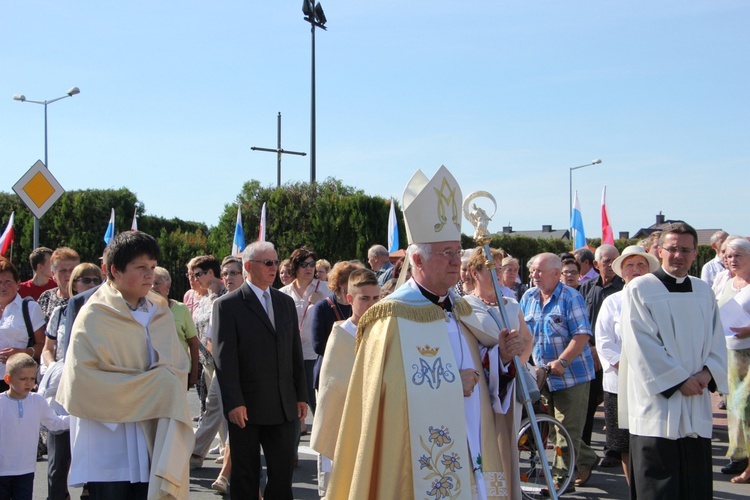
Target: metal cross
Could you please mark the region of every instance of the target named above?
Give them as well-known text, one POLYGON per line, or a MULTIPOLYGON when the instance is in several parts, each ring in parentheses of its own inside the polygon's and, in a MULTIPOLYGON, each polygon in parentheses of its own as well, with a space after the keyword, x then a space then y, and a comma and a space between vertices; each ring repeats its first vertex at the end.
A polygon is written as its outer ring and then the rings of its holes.
POLYGON ((281 114, 279 111, 277 119, 277 148, 275 149, 256 147, 251 147, 251 150, 277 153, 277 187, 281 187, 281 166, 282 154, 290 154, 302 156, 306 156, 306 152, 287 151, 281 148, 281 114))

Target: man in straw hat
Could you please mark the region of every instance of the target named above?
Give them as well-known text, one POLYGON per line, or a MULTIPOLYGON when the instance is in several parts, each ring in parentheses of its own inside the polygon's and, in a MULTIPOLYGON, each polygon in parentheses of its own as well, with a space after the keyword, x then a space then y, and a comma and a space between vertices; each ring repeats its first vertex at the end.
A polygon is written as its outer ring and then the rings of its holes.
MULTIPOLYGON (((607 450, 619 455, 626 479, 629 484, 629 436, 627 430, 619 428, 617 404, 618 382, 618 371, 622 349, 622 344, 620 332, 622 300, 624 295, 621 290, 605 297, 599 309, 595 325, 596 344, 603 372, 603 399, 605 412, 606 440, 607 450)), ((612 271, 623 280, 623 285, 626 285, 636 278, 658 270, 660 266, 658 259, 639 246, 634 245, 626 248, 611 264, 612 271)))
MULTIPOLYGON (((418 170, 407 185, 403 197, 406 230, 411 245, 408 252, 414 276, 392 294, 369 309, 360 320, 358 328, 358 347, 336 447, 328 498, 473 498, 520 498, 516 440, 513 430, 513 391, 505 394, 506 414, 494 413, 487 381, 483 373, 480 345, 498 345, 498 338, 483 333, 467 302, 454 294, 451 289, 459 279, 462 251, 460 243, 461 190, 446 167, 441 167, 431 180, 418 170)), ((519 332, 504 330, 499 334, 500 354, 504 360, 522 352, 525 342, 519 332)))
POLYGON ((631 498, 651 498, 698 499, 713 498, 711 459, 711 440, 713 423, 710 391, 728 392, 726 346, 718 309, 713 293, 706 283, 687 274, 696 256, 697 233, 690 225, 680 222, 665 227, 658 243, 662 267, 652 274, 640 277, 625 287, 622 303, 621 329, 623 353, 620 359, 618 395, 620 427, 628 428, 630 435, 631 477, 631 498))

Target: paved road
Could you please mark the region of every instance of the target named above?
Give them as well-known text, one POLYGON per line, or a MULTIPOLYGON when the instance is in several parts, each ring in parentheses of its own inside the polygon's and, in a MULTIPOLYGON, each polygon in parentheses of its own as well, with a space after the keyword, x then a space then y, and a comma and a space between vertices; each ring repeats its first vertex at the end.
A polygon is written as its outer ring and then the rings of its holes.
MULTIPOLYGON (((726 462, 725 456, 727 448, 726 413, 715 406, 719 399, 714 399, 714 417, 715 423, 713 443, 714 499, 723 500, 744 500, 750 497, 750 486, 729 483, 730 476, 722 475, 719 470, 726 462)), ((628 498, 628 489, 621 470, 600 468, 594 474, 587 486, 562 497, 573 499, 606 499, 623 500, 628 498)), ((304 436, 301 441, 299 466, 294 472, 294 499, 318 499, 316 477, 317 473, 315 453, 309 449, 309 436, 304 436)), ((204 463, 204 468, 191 471, 190 499, 218 499, 219 495, 211 489, 211 485, 218 475, 220 468, 219 464, 214 463, 213 457, 209 456, 204 463)), ((45 500, 47 491, 46 480, 47 462, 37 462, 34 499, 45 500)), ((604 442, 604 436, 602 432, 603 414, 599 413, 596 418, 592 445, 601 454, 604 442)), ((188 394, 192 415, 197 414, 198 402, 195 392, 191 390, 188 394)), ((80 495, 80 489, 72 489, 70 497, 77 499, 80 495)))

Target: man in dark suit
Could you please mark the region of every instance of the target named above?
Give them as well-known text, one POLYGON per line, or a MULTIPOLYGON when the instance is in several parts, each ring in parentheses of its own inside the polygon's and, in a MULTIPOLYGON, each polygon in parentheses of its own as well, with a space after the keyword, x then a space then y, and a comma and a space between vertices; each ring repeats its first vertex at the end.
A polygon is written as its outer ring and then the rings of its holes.
POLYGON ((296 440, 296 420, 306 418, 308 401, 302 351, 295 306, 291 298, 271 287, 274 282, 279 262, 274 246, 269 242, 254 242, 244 250, 242 260, 248 279, 240 288, 215 300, 212 319, 216 370, 224 407, 229 423, 229 436, 233 466, 231 498, 244 500, 258 495, 260 474, 260 447, 262 446, 266 461, 268 479, 263 496, 266 500, 292 499, 292 482, 296 440))

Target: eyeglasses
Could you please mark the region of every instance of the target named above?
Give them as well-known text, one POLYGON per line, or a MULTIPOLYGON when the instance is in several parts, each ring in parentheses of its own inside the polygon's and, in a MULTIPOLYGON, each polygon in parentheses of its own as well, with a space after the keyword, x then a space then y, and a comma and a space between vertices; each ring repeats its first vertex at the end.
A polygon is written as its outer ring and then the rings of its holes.
POLYGON ((689 254, 693 253, 696 249, 695 248, 681 247, 660 247, 664 250, 667 251, 670 255, 674 255, 678 253, 678 252, 682 254, 689 254))
POLYGON ((269 267, 277 266, 280 264, 280 260, 276 259, 277 260, 250 260, 250 262, 262 263, 264 266, 269 267))
POLYGON ((199 272, 195 272, 193 276, 197 279, 207 274, 207 271, 197 271, 199 272))
POLYGON ((101 284, 102 280, 100 278, 96 277, 79 277, 74 280, 74 282, 81 282, 87 285, 93 284, 97 285, 101 284))
POLYGON ((227 277, 234 277, 239 275, 242 274, 240 271, 226 271, 221 273, 221 276, 226 278, 227 277))
POLYGON ((303 262, 299 263, 299 268, 311 268, 315 267, 315 261, 310 261, 308 262, 303 262))
POLYGON ((573 276, 581 274, 576 270, 564 270, 563 272, 562 270, 562 275, 569 276, 573 276))
POLYGON ((458 250, 446 250, 438 252, 430 251, 427 252, 430 253, 434 255, 441 255, 448 259, 450 259, 454 257, 461 257, 463 256, 465 252, 462 248, 458 250))

